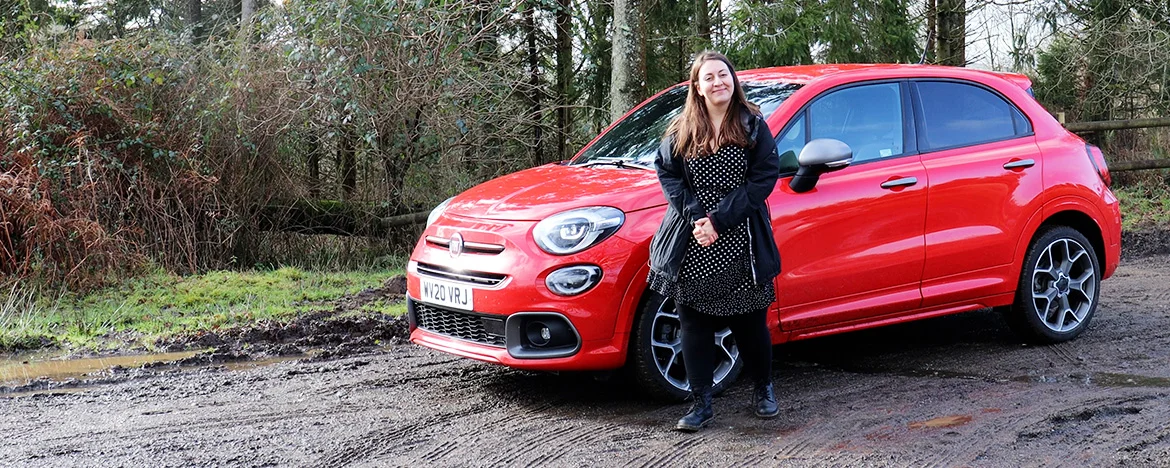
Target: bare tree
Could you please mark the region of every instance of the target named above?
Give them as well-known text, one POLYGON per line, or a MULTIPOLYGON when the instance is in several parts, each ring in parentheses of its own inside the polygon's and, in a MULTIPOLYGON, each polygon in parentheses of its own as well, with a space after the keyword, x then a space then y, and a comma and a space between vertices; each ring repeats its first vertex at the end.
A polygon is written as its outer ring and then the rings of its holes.
POLYGON ((696 45, 695 49, 702 49, 710 46, 711 42, 711 27, 709 15, 709 11, 710 5, 708 0, 694 0, 695 18, 693 22, 695 26, 695 34, 699 44, 696 45))
POLYGON ((241 25, 244 26, 251 23, 256 11, 256 7, 255 0, 241 0, 241 25))
POLYGON ((611 120, 618 119, 637 104, 644 94, 644 86, 643 62, 645 55, 641 12, 639 0, 614 0, 614 29, 612 51, 612 64, 610 94, 610 112, 611 120))
POLYGON ((557 149, 556 160, 563 160, 570 157, 568 146, 571 116, 569 102, 572 83, 572 18, 570 10, 571 6, 570 0, 558 0, 558 8, 556 14, 556 92, 557 104, 556 117, 557 149))
POLYGON ((937 0, 936 6, 937 18, 937 62, 944 65, 962 66, 966 64, 966 20, 967 12, 965 0, 937 0))
POLYGON ((202 41, 204 37, 202 10, 202 0, 187 0, 187 26, 190 30, 192 34, 192 38, 193 42, 197 43, 202 41))

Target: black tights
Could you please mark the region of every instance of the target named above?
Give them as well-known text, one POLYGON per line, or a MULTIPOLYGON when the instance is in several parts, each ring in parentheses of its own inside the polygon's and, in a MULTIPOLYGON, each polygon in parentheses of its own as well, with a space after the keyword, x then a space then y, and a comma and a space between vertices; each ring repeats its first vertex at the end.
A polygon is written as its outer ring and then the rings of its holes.
POLYGON ((744 363, 744 371, 757 384, 767 383, 771 380, 772 346, 770 335, 766 323, 766 309, 761 309, 746 313, 729 316, 716 316, 703 313, 683 304, 678 304, 677 308, 681 326, 681 338, 684 363, 691 388, 696 391, 708 389, 712 386, 714 367, 716 361, 715 332, 725 327, 730 327, 744 363))

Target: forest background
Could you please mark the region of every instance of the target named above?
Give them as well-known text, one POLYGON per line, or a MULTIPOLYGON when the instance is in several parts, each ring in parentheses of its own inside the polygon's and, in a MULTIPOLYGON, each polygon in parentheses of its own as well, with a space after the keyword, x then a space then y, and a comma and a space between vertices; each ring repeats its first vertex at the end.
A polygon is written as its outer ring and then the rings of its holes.
MULTIPOLYGON (((1170 3, 1159 0, 468 0, 335 0, 0 0, 0 286, 7 290, 88 292, 154 271, 183 275, 226 269, 297 267, 327 271, 398 267, 416 239, 427 211, 444 199, 485 180, 523 168, 567 159, 614 119, 654 92, 684 80, 693 53, 706 48, 724 51, 740 69, 793 64, 859 62, 933 63, 1023 72, 1032 77, 1037 99, 1070 122, 1169 116, 1170 3)), ((1165 131, 1149 129, 1091 133, 1111 161, 1165 158, 1165 131)), ((1170 212, 1164 171, 1119 176, 1128 207, 1146 203, 1170 212)), ((1127 216, 1127 222, 1167 224, 1165 214, 1127 216)))

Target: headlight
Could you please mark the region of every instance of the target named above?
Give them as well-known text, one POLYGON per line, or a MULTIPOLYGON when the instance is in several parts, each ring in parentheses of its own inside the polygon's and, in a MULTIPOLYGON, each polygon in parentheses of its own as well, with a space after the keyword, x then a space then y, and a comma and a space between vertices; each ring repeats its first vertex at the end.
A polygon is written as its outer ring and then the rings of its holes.
POLYGON ((534 235, 537 245, 545 252, 556 255, 566 255, 584 250, 600 242, 618 230, 624 222, 624 213, 616 208, 608 207, 589 207, 562 212, 545 219, 537 224, 534 229, 534 235))
POLYGON ((435 222, 438 218, 445 210, 448 205, 453 199, 455 197, 451 197, 442 202, 433 209, 428 216, 426 223, 426 227, 428 227, 435 222))

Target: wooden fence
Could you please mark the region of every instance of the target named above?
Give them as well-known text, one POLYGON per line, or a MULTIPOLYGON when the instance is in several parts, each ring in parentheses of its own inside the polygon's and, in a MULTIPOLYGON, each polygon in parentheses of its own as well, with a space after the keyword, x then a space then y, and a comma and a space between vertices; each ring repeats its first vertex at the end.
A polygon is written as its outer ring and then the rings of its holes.
MULTIPOLYGON (((1066 123, 1065 126, 1068 130, 1079 134, 1103 131, 1145 128, 1164 127, 1170 126, 1170 118, 1162 117, 1160 118, 1151 118, 1104 121, 1078 122, 1066 123)), ((1120 172, 1141 170, 1170 168, 1170 159, 1155 159, 1152 160, 1108 162, 1109 172, 1120 172)))

